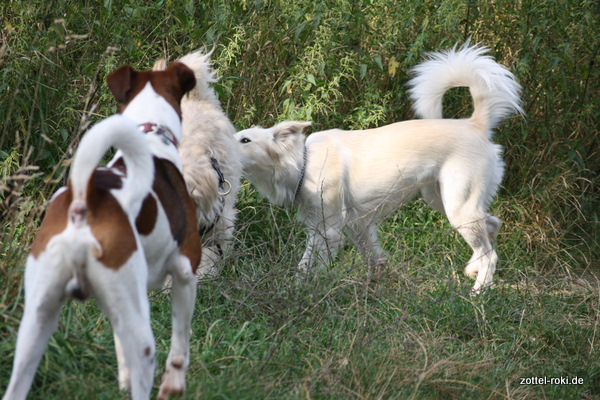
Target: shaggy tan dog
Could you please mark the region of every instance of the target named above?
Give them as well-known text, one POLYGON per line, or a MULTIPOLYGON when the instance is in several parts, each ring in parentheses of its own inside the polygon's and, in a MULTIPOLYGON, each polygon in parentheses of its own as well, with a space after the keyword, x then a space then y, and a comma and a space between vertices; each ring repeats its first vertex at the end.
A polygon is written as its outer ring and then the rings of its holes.
MULTIPOLYGON (((218 264, 231 244, 237 212, 234 207, 239 189, 242 168, 239 145, 234 138, 235 128, 223 111, 214 90, 209 84, 217 82, 215 71, 211 68, 210 61, 211 52, 196 51, 183 57, 178 61, 186 65, 194 71, 196 79, 196 87, 181 100, 182 122, 182 141, 179 149, 184 177, 190 193, 196 205, 199 230, 203 239, 203 257, 197 273, 201 277, 213 277, 220 273, 218 264)), ((161 70, 166 67, 166 60, 158 60, 152 69, 161 70)))

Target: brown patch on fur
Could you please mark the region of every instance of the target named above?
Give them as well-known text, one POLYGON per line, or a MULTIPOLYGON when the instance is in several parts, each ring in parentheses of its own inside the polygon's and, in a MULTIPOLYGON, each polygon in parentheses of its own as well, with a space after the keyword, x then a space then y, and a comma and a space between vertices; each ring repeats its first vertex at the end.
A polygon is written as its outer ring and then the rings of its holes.
POLYGON ((183 64, 176 61, 163 71, 135 71, 129 66, 124 66, 118 69, 107 76, 107 83, 109 88, 117 100, 118 104, 119 112, 121 112, 126 108, 130 101, 138 95, 149 82, 157 93, 161 95, 173 108, 181 118, 180 100, 189 91, 195 87, 196 83, 195 77, 193 71, 183 64))
POLYGON ((153 189, 162 205, 168 218, 172 235, 177 242, 181 253, 189 259, 194 273, 200 262, 201 256, 201 244, 197 226, 195 205, 188 193, 183 177, 177 168, 170 162, 166 160, 154 157, 155 171, 155 180, 153 185, 153 189))
POLYGON ((42 252, 46 249, 47 244, 51 238, 57 235, 66 228, 68 221, 68 210, 72 200, 72 191, 69 186, 66 191, 57 196, 50 204, 46 212, 45 217, 32 245, 31 254, 36 260, 42 252))
POLYGON ((87 220, 93 235, 100 244, 102 252, 98 260, 107 267, 113 269, 117 269, 124 265, 126 261, 130 258, 132 253, 137 250, 137 245, 133 229, 125 212, 117 200, 110 192, 110 186, 101 186, 97 183, 103 181, 95 179, 98 174, 104 172, 96 170, 93 174, 88 185, 87 197, 86 201, 88 209, 87 220))
MULTIPOLYGON (((101 245, 101 251, 93 253, 101 263, 112 269, 117 269, 123 265, 137 248, 134 233, 127 216, 118 202, 110 192, 111 189, 121 188, 122 182, 122 177, 113 171, 102 169, 94 171, 88 185, 85 217, 93 235, 101 245)), ((45 250, 48 242, 53 237, 64 231, 68 223, 68 211, 73 198, 72 190, 69 185, 66 190, 55 198, 51 203, 47 211, 46 216, 32 246, 31 254, 36 258, 45 250)))
POLYGON ((117 189, 121 189, 123 185, 123 176, 119 174, 112 170, 103 168, 101 169, 97 169, 94 175, 94 185, 108 190, 117 189))
MULTIPOLYGON (((168 218, 172 236, 179 246, 180 252, 189 259, 194 273, 201 260, 201 243, 197 227, 195 204, 188 193, 184 179, 176 166, 166 160, 154 157, 155 177, 152 189, 158 198, 168 218)), ((136 218, 136 228, 140 234, 149 234, 154 227, 158 213, 158 206, 153 196, 149 195, 144 201, 140 212, 136 218), (150 209, 155 206, 155 210, 150 209)), ((113 164, 114 168, 126 173, 126 167, 121 157, 113 164)))
POLYGON ((183 361, 181 360, 173 360, 171 364, 175 369, 179 369, 178 370, 183 368, 183 361))
POLYGON ((135 220, 136 228, 139 234, 144 235, 149 235, 154 228, 158 217, 158 208, 157 203, 154 197, 149 193, 144 200, 140 211, 135 220))
MULTIPOLYGON (((143 202, 140 211, 135 220, 136 228, 139 234, 144 235, 149 235, 155 227, 158 216, 158 206, 155 198, 149 193, 143 202)), ((113 167, 126 175, 126 167, 123 158, 121 157, 113 163, 113 167)))

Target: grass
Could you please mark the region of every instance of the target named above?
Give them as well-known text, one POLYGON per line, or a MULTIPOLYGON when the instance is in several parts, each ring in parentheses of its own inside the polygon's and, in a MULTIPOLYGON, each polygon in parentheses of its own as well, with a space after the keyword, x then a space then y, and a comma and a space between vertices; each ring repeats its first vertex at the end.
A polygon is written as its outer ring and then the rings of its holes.
MULTIPOLYGON (((387 249, 393 251, 395 267, 383 281, 368 282, 360 260, 349 247, 330 270, 316 277, 309 285, 294 285, 294 267, 302 251, 302 228, 290 222, 286 211, 263 206, 243 210, 237 236, 242 238, 228 258, 223 276, 200 284, 192 331, 192 364, 188 373, 187 398, 217 399, 394 398, 597 398, 600 367, 598 360, 599 282, 595 277, 569 277, 564 274, 537 275, 521 264, 528 259, 524 250, 506 254, 511 242, 510 232, 500 239, 502 267, 497 273, 496 286, 476 299, 467 294, 473 282, 461 275, 462 265, 469 256, 466 247, 436 214, 416 205, 392 216, 384 225, 392 225, 403 247, 385 240, 387 249), (520 386, 519 379, 536 376, 584 378, 584 385, 520 386), (259 230, 271 240, 255 241, 247 240, 259 230)), ((35 380, 31 398, 125 398, 116 386, 116 362, 113 352, 112 333, 108 321, 92 301, 85 304, 69 302, 62 315, 60 328, 51 340, 35 380)), ((168 292, 151 293, 153 327, 157 343, 157 386, 166 359, 170 334, 170 296, 168 292)), ((22 298, 9 299, 12 309, 3 311, 0 358, 11 359, 22 298)), ((8 379, 9 364, 3 367, 3 379, 8 379)))
MULTIPOLYGON (((64 183, 73 148, 88 125, 114 112, 114 102, 103 83, 105 75, 124 63, 147 69, 157 57, 174 58, 204 45, 216 47, 213 57, 221 79, 215 87, 230 118, 239 129, 255 124, 267 125, 286 118, 311 119, 317 128, 366 128, 413 117, 404 86, 409 70, 426 51, 448 47, 468 36, 491 47, 492 54, 514 72, 522 85, 527 119, 510 118, 498 130, 495 140, 505 147, 506 178, 491 211, 504 222, 498 238, 499 267, 493 288, 477 298, 467 294, 473 283, 461 273, 471 251, 443 217, 415 202, 381 222, 380 237, 392 260, 382 279, 368 281, 361 258, 347 245, 330 268, 303 286, 294 284, 294 272, 305 246, 305 230, 294 221, 294 211, 271 206, 246 184, 237 201, 240 212, 233 251, 225 258, 223 276, 199 283, 185 399, 600 399, 599 323, 600 319, 598 159, 600 106, 598 64, 598 7, 590 2, 517 2, 500 0, 490 3, 438 1, 403 2, 336 0, 321 2, 207 1, 203 2, 15 0, 0 4, 0 224, 0 360, 0 389, 8 384, 19 320, 23 309, 23 264, 51 194, 64 183), (582 385, 520 385, 521 377, 583 377, 582 385)), ((36 374, 30 398, 109 399, 128 398, 118 391, 111 325, 93 301, 86 303, 68 302, 36 374)), ((154 396, 157 390, 169 346, 171 313, 169 292, 150 293, 158 360, 154 396)), ((471 112, 463 89, 452 91, 444 102, 446 115, 456 117, 471 112)))

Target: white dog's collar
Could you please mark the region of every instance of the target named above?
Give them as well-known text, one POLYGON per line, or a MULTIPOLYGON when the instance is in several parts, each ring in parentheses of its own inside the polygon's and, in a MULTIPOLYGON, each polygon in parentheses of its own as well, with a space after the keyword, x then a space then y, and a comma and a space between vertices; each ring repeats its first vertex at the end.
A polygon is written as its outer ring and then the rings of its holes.
POLYGON ((303 155, 303 165, 300 176, 294 196, 293 203, 295 203, 299 195, 301 188, 302 187, 305 175, 307 166, 307 148, 308 147, 304 146, 303 155))

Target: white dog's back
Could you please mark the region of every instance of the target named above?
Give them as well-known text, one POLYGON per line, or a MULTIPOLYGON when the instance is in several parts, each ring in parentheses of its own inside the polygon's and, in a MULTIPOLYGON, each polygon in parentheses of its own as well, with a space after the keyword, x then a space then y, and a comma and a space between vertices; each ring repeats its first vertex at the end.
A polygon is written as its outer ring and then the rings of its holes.
POLYGON ((341 187, 340 196, 342 212, 352 215, 359 215, 377 210, 377 214, 387 214, 418 195, 423 187, 434 184, 443 172, 466 176, 477 175, 476 182, 489 182, 482 206, 487 207, 494 196, 498 185, 502 178, 504 165, 500 157, 501 147, 488 141, 474 123, 470 124, 465 120, 414 120, 401 122, 370 130, 356 131, 333 130, 318 132, 308 136, 306 146, 309 154, 304 190, 311 193, 310 198, 321 192, 325 192, 327 187, 341 187), (463 170, 469 165, 469 170, 463 170))

